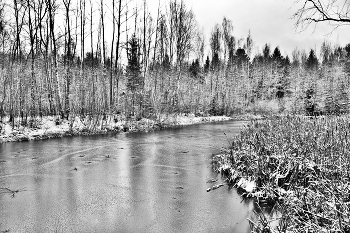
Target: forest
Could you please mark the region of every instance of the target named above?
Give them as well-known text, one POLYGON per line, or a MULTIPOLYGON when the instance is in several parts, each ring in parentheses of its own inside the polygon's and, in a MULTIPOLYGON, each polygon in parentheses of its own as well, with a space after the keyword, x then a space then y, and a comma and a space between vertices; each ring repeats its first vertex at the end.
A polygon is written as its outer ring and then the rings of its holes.
POLYGON ((119 115, 132 120, 156 117, 160 114, 177 113, 191 113, 197 115, 229 115, 245 113, 256 113, 265 114, 278 113, 315 115, 348 113, 350 78, 350 43, 342 47, 325 41, 321 47, 306 51, 295 48, 291 57, 282 55, 283 48, 271 47, 268 42, 258 51, 254 51, 254 40, 250 30, 245 37, 234 35, 234 23, 226 16, 212 28, 210 35, 205 35, 193 12, 183 0, 172 0, 167 3, 159 3, 157 14, 152 15, 147 6, 147 0, 135 7, 127 0, 88 0, 15 0, 0 2, 0 120, 23 125, 30 124, 32 119, 45 116, 56 116, 62 119, 88 116, 101 119, 109 115, 119 115))
MULTIPOLYGON (((248 219, 252 232, 261 233, 280 232, 350 232, 350 122, 350 41, 344 44, 334 44, 325 39, 320 46, 305 50, 297 47, 287 55, 284 48, 260 41, 261 47, 257 47, 253 32, 248 27, 244 36, 235 34, 235 22, 226 14, 206 35, 194 12, 184 0, 159 0, 156 12, 150 11, 150 0, 0 0, 0 142, 37 140, 78 135, 105 134, 112 132, 139 132, 213 121, 234 120, 223 124, 213 124, 176 132, 163 130, 161 134, 131 134, 129 138, 121 135, 56 140, 35 144, 9 144, 0 148, 0 194, 11 196, 0 201, 6 214, 0 223, 0 232, 24 231, 41 232, 50 230, 54 232, 80 231, 115 232, 117 227, 130 227, 135 231, 118 228, 120 232, 168 232, 174 231, 187 232, 234 231, 243 220, 248 219), (232 188, 237 189, 237 197, 233 196, 232 188), (225 186, 219 193, 210 192, 225 186)), ((292 0, 299 7, 293 14, 295 29, 302 31, 311 26, 327 23, 335 28, 350 24, 350 2, 338 0, 292 0)), ((266 34, 276 29, 268 28, 266 34)))

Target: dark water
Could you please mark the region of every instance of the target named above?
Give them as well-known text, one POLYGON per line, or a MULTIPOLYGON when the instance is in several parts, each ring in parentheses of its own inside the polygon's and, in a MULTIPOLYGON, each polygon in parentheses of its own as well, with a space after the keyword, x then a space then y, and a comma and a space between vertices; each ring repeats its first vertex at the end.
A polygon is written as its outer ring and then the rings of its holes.
POLYGON ((19 232, 239 232, 250 232, 247 220, 254 208, 252 203, 244 203, 236 191, 225 186, 210 192, 205 191, 214 184, 207 183, 208 178, 216 177, 210 166, 210 158, 228 143, 223 132, 230 138, 239 132, 242 122, 226 122, 191 126, 181 129, 165 130, 160 132, 68 138, 16 143, 0 144, 0 187, 19 191, 13 195, 4 189, 0 189, 0 231, 19 232))

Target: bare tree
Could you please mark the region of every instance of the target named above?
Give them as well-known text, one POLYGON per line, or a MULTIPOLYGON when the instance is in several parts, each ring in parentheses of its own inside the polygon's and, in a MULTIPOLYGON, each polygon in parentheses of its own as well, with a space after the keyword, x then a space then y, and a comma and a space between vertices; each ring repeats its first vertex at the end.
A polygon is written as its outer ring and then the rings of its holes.
POLYGON ((65 15, 66 21, 65 32, 66 30, 65 37, 65 50, 66 52, 64 58, 64 62, 66 70, 66 74, 65 93, 65 99, 64 103, 65 109, 65 118, 68 119, 71 111, 70 108, 70 90, 72 78, 71 67, 73 60, 74 55, 73 52, 73 38, 71 32, 71 23, 70 18, 71 4, 71 0, 64 0, 63 2, 65 9, 65 15))
POLYGON ((114 95, 113 91, 114 87, 113 82, 113 72, 114 74, 113 67, 113 57, 114 49, 115 31, 115 21, 116 23, 115 16, 115 0, 113 0, 112 3, 112 25, 113 29, 112 34, 111 48, 110 55, 110 92, 110 107, 112 108, 114 104, 114 95))
POLYGON ((29 34, 30 44, 31 64, 31 85, 30 83, 31 91, 31 103, 30 116, 33 117, 35 116, 35 97, 36 81, 34 68, 35 64, 35 39, 36 35, 35 34, 36 30, 36 26, 33 19, 33 13, 36 8, 34 0, 31 5, 31 1, 27 0, 28 14, 28 20, 29 34))
POLYGON ((210 40, 210 46, 212 54, 212 66, 214 69, 218 68, 219 65, 222 48, 221 41, 222 36, 222 32, 220 27, 219 24, 216 24, 212 30, 210 40))
POLYGON ((22 7, 23 9, 23 4, 22 4, 16 0, 14 0, 14 12, 16 24, 16 31, 15 29, 16 37, 13 52, 13 60, 18 59, 21 53, 21 49, 20 45, 21 43, 21 39, 20 35, 23 27, 24 16, 25 14, 23 13, 22 17, 20 14, 22 7))
MULTIPOLYGON (((0 34, 2 51, 3 57, 5 54, 5 42, 8 38, 8 33, 6 27, 7 22, 4 18, 4 13, 5 5, 4 3, 0 1, 0 34)), ((0 88, 0 97, 2 94, 2 98, 0 101, 0 121, 3 121, 3 117, 5 116, 5 106, 4 108, 6 97, 7 99, 7 88, 9 77, 7 74, 6 76, 1 79, 0 77, 0 79, 2 84, 2 88, 0 88)), ((4 71, 5 67, 5 56, 2 60, 1 72, 2 71, 4 71)))
POLYGON ((91 43, 90 41, 91 47, 91 52, 92 60, 91 65, 93 68, 94 61, 93 63, 94 59, 94 55, 93 42, 93 4, 92 0, 90 0, 90 37, 91 43))
POLYGON ((55 92, 54 90, 56 102, 56 114, 60 112, 62 116, 62 106, 60 98, 60 88, 58 74, 58 69, 57 54, 58 56, 57 49, 57 43, 55 31, 55 16, 57 7, 56 2, 56 0, 48 0, 47 3, 48 7, 48 11, 50 30, 50 35, 51 41, 50 39, 51 46, 50 46, 52 51, 53 69, 51 69, 51 72, 55 86, 55 92))
POLYGON ((104 5, 103 0, 101 0, 100 5, 100 10, 102 33, 102 43, 103 59, 103 65, 105 68, 106 60, 106 53, 105 36, 105 25, 104 20, 105 16, 103 15, 105 15, 104 10, 104 5))
MULTIPOLYGON (((118 10, 117 29, 117 37, 115 53, 115 71, 118 72, 118 64, 120 53, 121 34, 121 24, 122 26, 121 18, 123 9, 125 7, 127 8, 127 2, 124 7, 122 7, 122 0, 118 0, 118 10)), ((119 74, 117 73, 117 75, 116 86, 117 106, 119 103, 119 74)), ((126 20, 125 22, 127 26, 127 9, 126 10, 126 20)), ((127 29, 126 32, 127 34, 127 29)))
POLYGON ((203 29, 202 30, 198 30, 195 35, 194 42, 195 40, 194 46, 194 50, 196 57, 197 58, 198 58, 201 63, 203 63, 205 47, 205 38, 204 34, 203 29))
MULTIPOLYGON (((192 10, 188 10, 184 1, 182 0, 179 2, 176 0, 172 0, 169 4, 169 12, 167 13, 169 33, 168 31, 168 42, 170 62, 175 64, 180 67, 193 49, 193 38, 195 31, 196 22, 194 14, 192 10)), ((162 24, 161 27, 162 30, 162 24)))
POLYGON ((302 30, 306 29, 310 25, 315 23, 324 22, 334 23, 336 27, 347 24, 348 26, 350 23, 350 2, 346 0, 296 0, 296 5, 300 5, 300 7, 293 16, 296 20, 296 26, 302 30))
POLYGON ((177 52, 176 55, 176 63, 181 66, 185 59, 193 48, 192 39, 195 27, 195 17, 192 11, 193 10, 187 10, 186 7, 185 3, 181 0, 180 4, 178 8, 178 13, 175 20, 176 22, 176 38, 177 36, 176 47, 177 52))
POLYGON ((146 4, 146 0, 144 0, 143 18, 143 57, 144 73, 144 78, 145 78, 147 66, 146 51, 147 47, 146 40, 146 10, 147 12, 146 4))
POLYGON ((233 26, 232 21, 225 17, 223 18, 222 27, 222 34, 224 42, 224 62, 226 62, 227 55, 229 44, 230 44, 231 36, 233 30, 233 26))

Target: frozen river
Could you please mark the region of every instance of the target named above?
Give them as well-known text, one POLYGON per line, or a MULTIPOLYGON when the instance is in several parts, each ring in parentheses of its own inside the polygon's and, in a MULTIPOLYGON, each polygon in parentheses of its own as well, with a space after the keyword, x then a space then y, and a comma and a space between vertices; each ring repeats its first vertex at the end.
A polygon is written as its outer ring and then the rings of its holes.
POLYGON ((190 126, 179 129, 171 129, 150 133, 137 133, 81 137, 69 137, 58 139, 0 144, 0 197, 0 232, 140 232, 249 232, 248 218, 254 208, 252 203, 245 203, 235 191, 225 186, 210 192, 205 191, 214 184, 206 181, 217 176, 211 169, 210 162, 212 154, 219 153, 221 147, 229 145, 223 132, 225 132, 230 139, 241 130, 242 122, 225 122, 190 126), (12 194, 9 190, 18 191, 12 194))

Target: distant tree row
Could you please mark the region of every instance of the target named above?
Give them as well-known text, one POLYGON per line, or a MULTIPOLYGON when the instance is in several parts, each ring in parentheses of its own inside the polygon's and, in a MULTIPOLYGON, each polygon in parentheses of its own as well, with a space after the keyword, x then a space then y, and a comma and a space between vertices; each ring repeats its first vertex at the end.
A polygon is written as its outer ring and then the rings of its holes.
POLYGON ((344 47, 330 45, 326 42, 321 46, 319 55, 313 50, 306 52, 295 49, 291 58, 282 55, 278 46, 272 50, 267 43, 260 52, 253 54, 254 43, 250 31, 245 39, 239 38, 233 35, 233 23, 224 16, 222 23, 214 26, 207 42, 203 33, 197 24, 194 13, 188 8, 183 0, 173 0, 161 7, 159 2, 157 16, 153 18, 147 8, 147 0, 142 0, 142 4, 132 8, 128 0, 97 1, 73 0, 14 0, 10 2, 0 2, 0 120, 10 120, 14 125, 27 124, 33 119, 44 116, 57 116, 68 119, 78 116, 83 117, 103 117, 107 114, 120 115, 127 118, 157 117, 161 114, 174 113, 217 114, 230 114, 248 111, 269 111, 273 109, 280 112, 306 113, 310 114, 323 113, 335 114, 348 112, 350 48, 350 43, 344 47), (210 51, 205 50, 207 43, 210 51))

